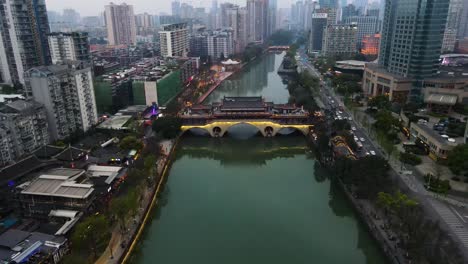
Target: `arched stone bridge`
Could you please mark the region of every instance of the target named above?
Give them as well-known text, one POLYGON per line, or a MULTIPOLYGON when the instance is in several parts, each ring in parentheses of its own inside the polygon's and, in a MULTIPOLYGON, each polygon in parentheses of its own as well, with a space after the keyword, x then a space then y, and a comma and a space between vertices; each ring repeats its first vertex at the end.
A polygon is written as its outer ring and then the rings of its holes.
POLYGON ((225 135, 229 128, 235 125, 242 124, 247 124, 256 127, 264 137, 272 137, 276 135, 281 129, 286 128, 290 128, 295 129, 299 131, 306 136, 310 132, 314 125, 304 124, 282 124, 274 120, 254 120, 248 119, 244 120, 240 119, 241 120, 214 120, 203 125, 183 125, 180 129, 184 132, 195 128, 202 129, 206 131, 213 137, 221 137, 225 135))
POLYGON ((264 137, 275 136, 282 128, 292 128, 297 130, 306 135, 310 132, 316 122, 319 122, 323 114, 317 113, 311 114, 300 107, 294 105, 282 104, 275 104, 271 102, 265 102, 262 97, 224 97, 222 102, 205 105, 189 105, 179 113, 182 123, 182 131, 187 131, 196 128, 206 130, 212 137, 222 137, 230 127, 240 124, 247 124, 256 127, 264 137))

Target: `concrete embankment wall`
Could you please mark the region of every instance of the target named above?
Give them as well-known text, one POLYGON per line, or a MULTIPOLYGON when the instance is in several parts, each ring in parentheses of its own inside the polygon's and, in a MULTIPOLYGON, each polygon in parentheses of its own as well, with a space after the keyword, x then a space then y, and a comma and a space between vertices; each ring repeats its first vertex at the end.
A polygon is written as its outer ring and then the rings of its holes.
POLYGON ((146 226, 149 222, 151 218, 151 214, 158 204, 158 198, 163 189, 171 166, 174 159, 177 147, 181 137, 177 137, 163 166, 164 167, 158 181, 157 186, 152 193, 152 197, 151 201, 145 209, 145 214, 142 221, 140 221, 137 231, 133 236, 125 252, 122 256, 119 262, 123 264, 128 262, 139 240, 140 240, 146 226))

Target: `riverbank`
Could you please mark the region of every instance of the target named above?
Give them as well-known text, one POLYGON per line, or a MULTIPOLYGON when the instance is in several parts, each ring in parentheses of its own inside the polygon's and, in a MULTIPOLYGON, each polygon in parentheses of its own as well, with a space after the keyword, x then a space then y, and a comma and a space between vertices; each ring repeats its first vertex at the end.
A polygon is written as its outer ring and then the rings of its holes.
POLYGON ((203 103, 204 100, 217 88, 222 84, 222 82, 228 78, 236 72, 221 72, 218 81, 209 88, 208 91, 198 98, 197 103, 199 104, 203 103))
POLYGON ((174 140, 166 140, 161 142, 160 145, 163 151, 160 157, 157 161, 157 171, 160 176, 157 184, 149 189, 145 190, 144 196, 137 214, 133 220, 126 233, 122 234, 119 228, 115 227, 112 233, 112 237, 107 248, 101 256, 95 263, 98 264, 111 264, 126 263, 129 259, 133 251, 135 246, 140 238, 153 210, 158 205, 158 197, 162 189, 167 174, 170 168, 173 157, 178 143, 178 139, 174 140))

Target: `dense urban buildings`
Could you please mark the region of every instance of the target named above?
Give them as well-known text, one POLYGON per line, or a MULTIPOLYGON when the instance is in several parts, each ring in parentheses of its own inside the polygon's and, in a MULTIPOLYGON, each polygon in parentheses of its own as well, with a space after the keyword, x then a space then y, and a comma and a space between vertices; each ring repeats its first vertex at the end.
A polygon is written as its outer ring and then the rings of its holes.
POLYGON ((134 15, 133 6, 124 3, 120 5, 112 3, 105 6, 105 13, 107 32, 107 37, 109 45, 131 45, 136 43, 136 30, 135 19, 134 15))
POLYGON ((27 154, 31 153, 37 149, 49 143, 49 136, 48 131, 46 111, 43 105, 33 101, 17 100, 4 105, 0 109, 0 166, 11 163, 27 154))
POLYGON ((27 72, 26 89, 29 97, 44 105, 47 113, 48 127, 51 141, 65 139, 77 133, 82 133, 87 131, 97 123, 97 112, 93 84, 91 67, 86 63, 78 61, 67 61, 63 63, 49 66, 42 66, 33 68, 27 72))
POLYGON ((187 24, 185 23, 179 23, 177 24, 163 25, 161 31, 159 31, 160 45, 161 56, 166 57, 172 57, 183 56, 183 57, 187 56, 189 47, 189 38, 187 24))
POLYGON ((268 15, 268 0, 247 0, 247 15, 248 37, 248 42, 261 42, 265 41, 268 36, 268 22, 269 24, 268 15))
POLYGON ((85 32, 74 32, 68 33, 56 32, 48 35, 48 39, 52 63, 54 64, 68 60, 79 60, 87 62, 91 62, 90 47, 89 48, 88 34, 85 32))
POLYGON ((0 3, 0 83, 20 83, 24 84, 24 72, 35 66, 45 65, 50 64, 50 58, 47 37, 49 29, 45 0, 5 0, 0 3))

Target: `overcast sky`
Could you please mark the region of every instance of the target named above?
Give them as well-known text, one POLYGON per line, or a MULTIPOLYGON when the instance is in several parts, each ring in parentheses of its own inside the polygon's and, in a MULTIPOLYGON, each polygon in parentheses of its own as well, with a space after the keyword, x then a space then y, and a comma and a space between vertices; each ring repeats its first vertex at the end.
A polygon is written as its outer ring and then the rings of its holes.
MULTIPOLYGON (((51 11, 61 11, 65 8, 71 8, 77 11, 83 16, 89 16, 96 15, 104 10, 104 6, 110 2, 112 2, 108 0, 46 0, 47 9, 51 11)), ((135 13, 141 13, 145 12, 153 14, 158 14, 161 12, 171 13, 171 4, 172 0, 127 0, 125 1, 113 1, 114 3, 119 4, 123 2, 133 5, 135 13)), ((189 3, 196 7, 201 6, 207 7, 211 6, 211 0, 200 0, 184 1, 182 0, 181 2, 189 3)), ((277 0, 278 4, 278 7, 289 7, 294 0, 277 0)), ((224 2, 228 2, 235 3, 241 6, 245 6, 246 0, 230 0, 228 1, 218 0, 219 3, 224 2)))

